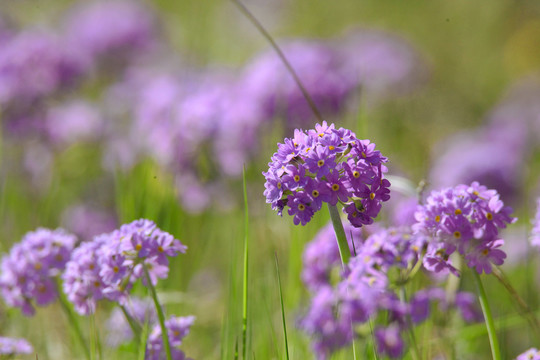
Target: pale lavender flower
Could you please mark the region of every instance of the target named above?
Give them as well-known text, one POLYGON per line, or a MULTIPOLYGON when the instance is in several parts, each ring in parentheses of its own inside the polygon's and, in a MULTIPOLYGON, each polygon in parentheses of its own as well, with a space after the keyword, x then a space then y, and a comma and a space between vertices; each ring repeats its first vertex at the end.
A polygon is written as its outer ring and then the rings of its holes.
POLYGON ((8 254, 1 259, 0 290, 7 306, 20 308, 24 315, 30 316, 35 313, 34 305, 44 306, 56 300, 57 296, 56 278, 65 268, 77 240, 75 236, 61 229, 53 230, 39 228, 35 231, 27 233, 20 242, 14 245, 8 254))
POLYGON ((540 198, 538 198, 537 201, 537 207, 535 219, 532 221, 533 227, 530 236, 530 240, 532 245, 536 247, 540 247, 540 198))
POLYGON ((351 87, 360 87, 363 96, 376 97, 386 97, 411 91, 424 81, 427 75, 425 62, 417 50, 404 39, 394 34, 364 29, 349 31, 339 49, 342 60, 342 71, 351 87))
POLYGON ((94 236, 105 233, 110 232, 116 228, 117 224, 116 216, 114 214, 107 210, 85 204, 77 204, 67 208, 62 214, 62 222, 65 228, 74 233, 80 238, 84 240, 91 240, 94 236))
POLYGON ((517 357, 515 360, 540 360, 540 352, 539 350, 535 348, 532 348, 519 355, 517 357))
MULTIPOLYGON (((313 118, 313 113, 298 86, 279 58, 272 50, 257 56, 247 65, 239 84, 245 89, 246 93, 250 93, 256 102, 260 103, 265 111, 265 118, 270 120, 276 117, 283 117, 291 128, 303 124, 309 123, 313 118)), ((321 42, 304 40, 292 42, 282 47, 284 53, 317 106, 325 116, 337 114, 342 110, 350 90, 346 77, 339 71, 340 59, 335 50, 321 42)))
POLYGON ((101 63, 107 62, 110 67, 110 62, 121 64, 145 55, 150 51, 154 49, 158 41, 156 21, 152 12, 143 2, 137 1, 116 0, 112 1, 102 1, 80 4, 73 8, 68 15, 65 28, 71 43, 94 62, 101 63))
MULTIPOLYGON (((107 338, 107 342, 109 346, 116 347, 132 340, 134 335, 132 330, 125 316, 119 307, 115 307, 111 313, 109 318, 107 321, 107 328, 109 335, 107 338)), ((150 298, 142 299, 134 297, 130 297, 125 305, 126 311, 131 318, 142 327, 147 323, 152 327, 157 323, 157 316, 154 305, 150 298)))
POLYGON ((0 355, 13 356, 19 354, 30 354, 34 352, 32 345, 26 340, 21 338, 0 337, 0 355))
POLYGON ((386 328, 379 328, 375 329, 375 338, 377 346, 378 353, 387 356, 391 358, 398 358, 402 355, 404 348, 404 341, 403 341, 400 328, 396 324, 392 324, 386 328))
MULTIPOLYGON (((182 343, 183 338, 189 334, 191 327, 195 320, 195 316, 190 316, 186 317, 170 317, 165 323, 173 360, 182 360, 187 359, 184 353, 178 348, 182 343)), ((154 360, 160 360, 165 359, 165 352, 163 346, 161 328, 159 325, 155 325, 149 336, 147 343, 145 359, 154 360)))
POLYGON ((105 122, 96 105, 83 100, 74 100, 48 109, 45 121, 45 126, 46 130, 52 142, 67 145, 78 142, 99 140, 104 134, 105 122))
POLYGON ((505 207, 497 192, 475 182, 470 185, 459 185, 455 187, 432 192, 426 200, 424 205, 419 207, 415 215, 417 222, 413 227, 416 234, 423 234, 429 238, 429 244, 424 261, 424 265, 428 270, 437 272, 448 269, 457 274, 449 261, 449 257, 455 250, 466 258, 469 266, 476 269, 478 273, 491 272, 491 264, 501 265, 506 257, 503 251, 497 249, 505 242, 498 238, 499 231, 517 220, 509 215, 513 210, 509 207, 505 207))

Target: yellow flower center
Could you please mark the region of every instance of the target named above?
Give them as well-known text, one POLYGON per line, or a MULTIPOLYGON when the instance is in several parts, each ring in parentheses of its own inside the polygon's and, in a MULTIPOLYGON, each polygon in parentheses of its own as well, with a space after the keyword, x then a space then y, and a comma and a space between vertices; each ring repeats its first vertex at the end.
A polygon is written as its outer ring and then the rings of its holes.
POLYGON ((461 233, 459 231, 455 231, 453 234, 456 239, 460 239, 461 237, 461 233))
POLYGON ((334 191, 338 191, 340 187, 338 184, 333 184, 332 186, 332 190, 334 191))
POLYGON ((278 182, 276 186, 277 186, 278 189, 281 189, 282 185, 281 182, 278 182))
POLYGON ((372 201, 375 197, 375 193, 371 192, 373 193, 370 193, 370 198, 372 201))
POLYGON ((360 173, 358 171, 354 171, 353 173, 353 177, 358 178, 360 177, 360 173))
POLYGON ((485 256, 487 256, 489 253, 489 249, 485 248, 487 249, 482 250, 482 254, 485 256))
POLYGON ((300 176, 299 175, 295 175, 294 178, 294 180, 295 182, 299 182, 300 178, 300 176))
POLYGON ((458 208, 458 210, 457 208, 454 212, 455 215, 461 215, 462 214, 462 210, 458 208))
POLYGON ((141 244, 137 244, 135 247, 136 250, 139 251, 142 249, 142 245, 141 244))
POLYGON ((331 144, 328 148, 330 149, 328 150, 332 150, 331 151, 335 149, 336 148, 332 145, 331 144))
POLYGON ((40 264, 39 262, 35 264, 34 267, 36 270, 40 270, 42 267, 41 262, 40 264))
POLYGON ((323 161, 322 159, 318 161, 317 164, 320 168, 321 167, 324 165, 324 159, 323 161))
POLYGON ((319 133, 318 135, 319 137, 323 137, 324 135, 324 133, 319 133))
POLYGON ((117 272, 118 274, 119 270, 118 266, 114 266, 113 270, 116 274, 117 272))
POLYGON ((305 209, 305 205, 304 204, 300 204, 299 203, 298 208, 300 211, 304 211, 305 209))
POLYGON ((435 218, 435 220, 437 223, 440 222, 441 218, 438 214, 435 218))
POLYGON ((486 214, 486 218, 491 221, 493 219, 493 215, 489 212, 486 214))
POLYGON ((164 250, 162 246, 158 246, 157 250, 159 250, 157 251, 161 253, 164 252, 164 250))
POLYGON ((316 198, 317 196, 318 198, 319 194, 318 190, 313 190, 312 192, 312 196, 316 198))

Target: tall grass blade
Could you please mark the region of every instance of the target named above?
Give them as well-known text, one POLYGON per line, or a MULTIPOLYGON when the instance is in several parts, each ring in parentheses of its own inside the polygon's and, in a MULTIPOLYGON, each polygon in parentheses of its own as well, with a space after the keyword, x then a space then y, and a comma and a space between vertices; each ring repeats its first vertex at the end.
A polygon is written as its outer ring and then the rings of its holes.
POLYGON ((279 267, 278 258, 276 253, 274 253, 275 258, 275 262, 277 275, 279 292, 281 309, 284 335, 285 347, 286 355, 286 359, 289 360, 288 339, 287 334, 286 321, 284 305, 283 298, 281 282, 280 275, 279 267))
POLYGON ((247 190, 245 170, 245 165, 243 171, 243 183, 244 205, 245 218, 244 241, 244 248, 243 271, 243 299, 242 322, 242 359, 245 360, 247 355, 247 332, 248 310, 248 255, 249 223, 249 216, 247 194, 247 190))

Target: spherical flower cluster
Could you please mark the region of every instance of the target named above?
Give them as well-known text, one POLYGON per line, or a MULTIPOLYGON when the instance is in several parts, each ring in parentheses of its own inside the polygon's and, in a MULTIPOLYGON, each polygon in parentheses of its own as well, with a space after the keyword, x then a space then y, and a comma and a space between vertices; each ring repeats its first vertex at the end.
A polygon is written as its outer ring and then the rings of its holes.
POLYGON ((31 344, 27 340, 20 338, 16 338, 0 337, 0 355, 7 355, 8 357, 13 356, 17 354, 31 354, 34 350, 31 344))
POLYGON ((9 253, 2 258, 0 280, 0 290, 4 299, 8 306, 20 308, 24 315, 32 316, 35 312, 35 305, 43 306, 55 301, 58 295, 56 282, 55 278, 63 271, 77 240, 75 236, 61 229, 53 230, 40 228, 35 231, 27 233, 23 238, 21 242, 14 245, 9 253))
POLYGON ((398 326, 402 330, 406 323, 404 318, 410 312, 410 306, 400 301, 397 297, 389 288, 388 270, 393 266, 403 269, 411 268, 417 261, 424 245, 423 237, 413 237, 407 229, 395 229, 384 229, 368 237, 366 241, 357 248, 357 254, 350 262, 344 278, 334 287, 329 285, 319 287, 313 297, 311 305, 301 323, 302 328, 314 339, 314 349, 319 359, 325 359, 337 348, 347 345, 355 335, 354 330, 356 326, 365 323, 379 311, 386 311, 391 313, 389 328, 379 328, 377 339, 380 349, 390 356, 397 352, 401 353, 402 349, 389 349, 390 337, 394 335, 394 326, 398 326))
POLYGON ((175 239, 172 235, 161 230, 150 220, 141 219, 125 225, 118 230, 95 237, 93 241, 83 244, 74 251, 62 277, 64 290, 68 298, 74 305, 77 312, 86 315, 94 312, 97 301, 104 298, 125 304, 128 298, 129 290, 137 279, 142 278, 146 282, 145 272, 147 271, 153 285, 157 283, 158 278, 167 278, 169 269, 168 264, 168 257, 172 257, 185 252, 186 248, 179 240, 175 239))
POLYGON ((535 218, 533 221, 533 228, 530 235, 530 240, 532 245, 538 247, 540 247, 540 198, 538 199, 537 200, 537 210, 535 218))
POLYGON ((532 348, 519 355, 517 357, 515 360, 540 360, 540 352, 539 350, 535 348, 532 348))
POLYGON ((383 164, 387 161, 369 140, 359 140, 352 131, 343 128, 335 129, 334 124, 329 125, 325 122, 321 125, 317 124, 314 129, 307 131, 295 130, 293 139, 286 138, 283 144, 278 144, 278 151, 273 155, 268 172, 262 172, 266 179, 264 196, 280 216, 287 206, 289 215, 294 216, 293 223, 306 225, 316 212, 321 209, 324 203, 334 206, 339 202, 343 204, 343 209, 352 225, 356 227, 372 223, 380 211, 382 203, 390 198, 389 193, 390 182, 382 177, 387 168, 383 164))
MULTIPOLYGON (((188 335, 191 327, 195 320, 195 316, 189 316, 185 317, 171 317, 169 320, 165 321, 165 326, 167 330, 168 338, 171 349, 172 360, 189 360, 179 348, 182 343, 184 337, 188 335)), ((146 351, 145 359, 150 360, 160 360, 164 359, 165 352, 164 351, 160 325, 155 325, 148 339, 146 351)))
POLYGON ((416 234, 423 234, 431 238, 423 261, 425 268, 433 272, 450 271, 458 276, 458 270, 452 266, 449 256, 456 251, 465 257, 468 266, 475 269, 479 273, 490 273, 492 269, 492 264, 501 265, 506 257, 505 253, 499 249, 505 242, 498 237, 500 230, 517 219, 510 217, 511 207, 505 207, 497 192, 481 185, 477 182, 473 182, 470 186, 463 185, 432 192, 422 207, 421 205, 415 214, 417 222, 413 227, 416 234))

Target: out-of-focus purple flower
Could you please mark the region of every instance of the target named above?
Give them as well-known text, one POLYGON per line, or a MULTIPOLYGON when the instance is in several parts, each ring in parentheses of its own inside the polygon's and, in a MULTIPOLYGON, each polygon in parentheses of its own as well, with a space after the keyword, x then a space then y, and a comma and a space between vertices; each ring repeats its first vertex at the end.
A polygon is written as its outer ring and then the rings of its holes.
POLYGON ((85 65, 79 56, 70 51, 59 39, 48 33, 36 31, 24 31, 11 38, 4 44, 0 53, 0 105, 6 107, 15 103, 21 103, 27 106, 34 101, 53 94, 74 84, 85 69, 85 65))
POLYGON ((532 348, 517 356, 515 360, 540 360, 540 352, 539 350, 535 348, 532 348))
MULTIPOLYGON (((254 100, 262 105, 265 112, 265 118, 269 120, 283 116, 291 128, 308 123, 313 119, 313 113, 297 84, 277 55, 273 51, 260 54, 248 64, 239 85, 244 88, 246 92, 252 95, 254 100)), ((340 58, 335 50, 321 42, 311 41, 297 41, 284 45, 282 50, 316 105, 326 117, 339 113, 343 109, 345 101, 350 90, 347 79, 339 70, 340 58)))
POLYGON ((150 9, 140 1, 113 0, 115 1, 102 1, 80 4, 71 10, 66 23, 66 32, 72 45, 77 47, 84 55, 89 57, 94 62, 102 63, 106 61, 114 63, 129 61, 145 55, 156 46, 158 41, 157 36, 156 21, 150 9))
MULTIPOLYGON (((323 286, 331 285, 331 275, 334 270, 340 268, 341 261, 334 230, 331 224, 328 224, 319 231, 316 236, 311 242, 307 244, 303 254, 303 262, 302 279, 305 285, 313 292, 323 286)), ((360 247, 363 241, 362 229, 356 228, 346 223, 344 229, 349 245, 352 254, 355 249, 360 247), (351 242, 354 241, 354 250, 351 242)))
POLYGON ((83 204, 77 204, 66 209, 62 215, 62 223, 64 224, 65 228, 74 233, 83 240, 91 240, 94 236, 114 230, 117 225, 117 221, 115 215, 109 212, 83 204))
MULTIPOLYGON (((116 347, 133 339, 133 332, 128 322, 120 308, 115 307, 107 321, 107 327, 109 335, 107 338, 107 342, 109 346, 116 347)), ((126 311, 131 318, 140 325, 143 326, 147 323, 152 327, 157 321, 157 314, 156 314, 153 302, 149 299, 142 299, 134 297, 130 297, 125 305, 126 311)))
POLYGON ((456 294, 454 305, 459 309, 459 310, 464 320, 469 323, 474 322, 479 322, 484 320, 483 314, 479 308, 477 303, 476 298, 472 293, 464 292, 460 292, 456 294))
MULTIPOLYGON (((188 360, 183 352, 178 348, 182 343, 183 338, 188 335, 191 327, 195 320, 195 316, 190 316, 186 317, 172 317, 168 320, 165 323, 173 360, 188 360)), ((165 354, 163 345, 161 329, 159 325, 155 325, 149 336, 147 343, 145 359, 154 360, 161 360, 165 358, 165 354)))
POLYGON ((99 112, 96 105, 91 104, 83 100, 76 100, 58 106, 49 108, 47 114, 45 121, 46 130, 52 141, 58 143, 68 145, 77 142, 99 140, 103 135, 105 125, 103 116, 99 112))
POLYGON ((31 344, 27 340, 20 338, 0 337, 0 355, 13 356, 19 354, 31 354, 34 350, 31 344))
POLYGON ((31 316, 35 313, 34 303, 40 306, 46 305, 56 300, 58 294, 55 279, 64 269, 69 259, 76 242, 76 237, 61 229, 53 230, 40 228, 35 231, 27 233, 20 243, 15 244, 7 255, 2 258, 0 280, 0 290, 5 301, 8 306, 20 308, 24 315, 31 316))
POLYGON ((434 188, 447 187, 462 183, 469 183, 476 181, 498 191, 502 198, 506 201, 512 202, 517 196, 523 180, 521 163, 525 154, 524 142, 518 137, 517 141, 512 140, 511 131, 504 131, 496 136, 492 135, 484 128, 474 132, 459 134, 449 139, 438 147, 435 152, 436 160, 430 174, 430 178, 434 188), (491 161, 494 157, 498 161, 491 161))
POLYGON ((380 354, 385 355, 391 358, 399 358, 403 352, 404 348, 404 344, 403 340, 401 336, 401 332, 398 326, 393 324, 385 328, 377 328, 374 332, 377 345, 377 349, 380 354))
POLYGON ((295 135, 293 139, 286 138, 283 144, 278 144, 278 150, 272 157, 268 172, 262 172, 266 179, 264 194, 267 202, 280 212, 287 206, 289 215, 294 216, 294 223, 305 225, 320 208, 323 201, 331 205, 341 202, 351 224, 356 227, 372 223, 380 210, 382 202, 389 200, 390 183, 382 177, 386 169, 382 163, 388 162, 369 140, 358 140, 352 131, 341 128, 336 130, 333 123, 329 125, 324 121, 322 125, 316 124, 314 129, 307 131, 295 130, 295 135), (299 185, 306 183, 307 192, 299 185), (321 190, 317 184, 326 189, 321 190))
POLYGON ((75 309, 81 314, 86 315, 94 312, 97 301, 104 298, 124 304, 128 301, 129 291, 135 281, 141 277, 146 285, 145 268, 153 285, 160 279, 168 277, 168 258, 185 252, 186 248, 179 240, 175 239, 172 235, 161 230, 150 220, 141 219, 128 224, 123 225, 112 233, 99 235, 90 242, 84 243, 74 252, 63 275, 64 289, 70 301, 74 303, 75 309))
POLYGON ((533 228, 530 235, 530 240, 532 245, 536 247, 540 247, 540 198, 538 199, 537 200, 537 207, 535 219, 532 221, 533 225, 533 228))
POLYGON ((424 205, 419 207, 415 215, 417 222, 413 227, 416 234, 423 234, 429 238, 429 246, 424 260, 424 264, 428 270, 438 272, 445 269, 453 269, 449 262, 449 256, 456 250, 467 259, 469 266, 475 268, 478 273, 491 272, 491 264, 501 265, 506 255, 498 249, 504 242, 498 238, 499 230, 518 220, 510 216, 512 209, 504 206, 497 192, 475 182, 470 185, 459 185, 455 187, 432 192, 426 200, 424 205))
POLYGON ((388 203, 387 209, 389 209, 390 213, 391 222, 392 226, 400 227, 403 226, 411 226, 415 223, 415 219, 414 214, 416 211, 418 204, 418 198, 414 197, 404 197, 399 195, 397 196, 393 196, 391 200, 388 203))
POLYGON ((360 87, 362 95, 382 97, 386 97, 393 94, 398 95, 412 90, 423 82, 427 74, 425 63, 418 52, 405 40, 393 34, 372 30, 354 30, 347 34, 339 49, 342 60, 342 71, 351 87, 360 87))

